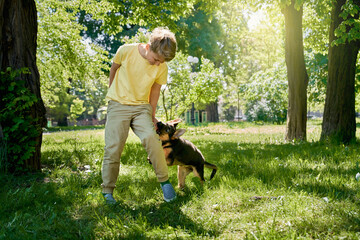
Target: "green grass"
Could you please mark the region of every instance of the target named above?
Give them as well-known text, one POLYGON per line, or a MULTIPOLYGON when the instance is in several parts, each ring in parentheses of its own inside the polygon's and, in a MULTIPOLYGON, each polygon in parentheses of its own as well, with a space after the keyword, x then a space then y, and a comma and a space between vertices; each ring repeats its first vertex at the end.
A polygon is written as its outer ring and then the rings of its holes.
MULTIPOLYGON (((322 123, 310 121, 308 127, 308 143, 284 143, 285 125, 256 125, 247 123, 211 124, 199 127, 181 126, 188 129, 184 137, 196 144, 208 161, 217 165, 219 169, 213 180, 209 181, 202 187, 198 179, 191 174, 187 178, 185 191, 176 190, 179 198, 173 203, 165 203, 162 199, 162 193, 151 165, 146 162, 146 153, 138 139, 131 133, 123 153, 120 173, 114 195, 118 202, 114 207, 106 205, 101 196, 101 166, 104 145, 102 129, 65 132, 55 132, 44 135, 42 151, 43 173, 18 177, 9 175, 0 177, 0 239, 360 239, 360 182, 355 179, 356 172, 360 172, 360 149, 358 143, 347 146, 341 146, 318 142, 322 123)), ((176 186, 176 167, 169 167, 170 181, 176 186)), ((210 175, 210 170, 205 170, 206 180, 210 175)))
POLYGON ((104 125, 96 125, 94 126, 66 126, 46 127, 44 130, 44 132, 50 133, 50 132, 67 131, 84 130, 91 130, 100 129, 104 129, 104 125))

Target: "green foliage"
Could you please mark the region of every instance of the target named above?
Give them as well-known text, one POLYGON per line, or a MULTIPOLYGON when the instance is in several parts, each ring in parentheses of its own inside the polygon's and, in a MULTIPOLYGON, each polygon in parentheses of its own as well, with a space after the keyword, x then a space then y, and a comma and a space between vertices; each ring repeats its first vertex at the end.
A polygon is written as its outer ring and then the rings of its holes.
POLYGON ((355 82, 355 91, 356 95, 355 104, 355 111, 358 113, 360 113, 360 56, 360 51, 359 53, 358 60, 356 69, 355 82))
MULTIPOLYGON (((229 106, 231 107, 225 108, 224 113, 224 119, 227 121, 234 121, 234 118, 237 117, 238 117, 238 116, 235 116, 237 108, 233 106, 229 106)), ((240 116, 239 114, 239 116, 239 118, 240 116)))
POLYGON ((328 59, 327 55, 323 55, 319 53, 310 52, 306 52, 305 57, 306 67, 308 71, 309 80, 308 85, 308 106, 312 108, 312 110, 318 110, 322 111, 323 106, 325 102, 326 88, 327 79, 328 63, 328 59))
MULTIPOLYGON (((266 8, 270 8, 274 6, 278 7, 282 9, 286 7, 291 5, 293 2, 295 9, 299 10, 307 1, 308 0, 275 0, 277 1, 269 0, 263 0, 259 1, 257 0, 249 1, 245 1, 243 0, 244 3, 247 3, 255 7, 256 9, 264 7, 266 8)), ((309 0, 312 1, 314 0, 309 0)))
MULTIPOLYGON (((5 172, 6 174, 8 167, 7 148, 7 140, 4 139, 3 136, 1 136, 0 139, 0 171, 1 173, 5 172)), ((2 133, 2 127, 0 130, 2 135, 2 133)))
POLYGON ((197 6, 195 9, 189 16, 183 17, 177 22, 177 29, 176 36, 178 45, 178 49, 185 54, 198 57, 202 56, 212 61, 218 66, 220 65, 220 61, 219 57, 221 54, 220 47, 218 43, 224 41, 224 35, 222 27, 219 20, 216 18, 214 13, 207 13, 201 10, 200 11, 197 6))
POLYGON ((329 32, 331 20, 331 14, 330 16, 331 8, 331 1, 308 1, 304 4, 303 19, 304 47, 305 50, 310 51, 324 55, 328 54, 329 36, 329 32))
POLYGON ((140 43, 148 43, 150 39, 151 32, 144 28, 139 28, 134 36, 130 37, 131 36, 125 36, 122 40, 125 44, 140 43))
MULTIPOLYGON (((200 27, 201 35, 207 35, 206 41, 201 41, 208 46, 210 42, 214 48, 217 40, 209 37, 208 31, 214 28, 214 22, 211 21, 213 12, 220 6, 219 1, 204 1, 200 0, 186 1, 157 1, 152 3, 139 1, 86 1, 80 0, 80 6, 81 10, 77 15, 79 23, 86 27, 80 35, 91 38, 93 43, 95 43, 107 50, 113 55, 121 44, 121 41, 124 36, 133 36, 138 31, 139 27, 150 29, 160 26, 166 26, 178 33, 182 31, 185 26, 181 23, 191 18, 194 22, 194 8, 202 10, 195 10, 205 21, 200 21, 196 18, 197 25, 205 25, 200 27)), ((193 41, 194 35, 189 35, 177 34, 180 50, 187 51, 187 49, 181 47, 181 40, 193 41)), ((210 59, 214 56, 206 51, 202 54, 189 53, 195 56, 199 56, 203 55, 210 59)), ((211 51, 213 50, 205 45, 205 50, 211 51)), ((197 44, 200 49, 204 46, 197 44)))
MULTIPOLYGON (((304 7, 303 27, 304 31, 304 44, 306 52, 312 52, 307 61, 309 77, 309 102, 312 109, 321 108, 325 95, 325 82, 326 66, 321 59, 328 51, 328 43, 331 1, 298 0, 256 1, 203 1, 199 0, 185 1, 142 1, 82 0, 70 1, 40 0, 37 3, 39 21, 38 64, 41 75, 42 95, 51 117, 62 119, 70 115, 70 107, 75 99, 83 100, 86 109, 80 118, 92 116, 100 106, 105 104, 104 99, 107 89, 107 76, 108 67, 105 63, 111 63, 108 58, 122 42, 147 42, 149 31, 156 26, 167 26, 176 33, 180 49, 183 53, 209 59, 220 69, 226 83, 223 86, 224 112, 230 120, 238 103, 245 105, 244 101, 239 93, 239 86, 245 82, 249 82, 252 76, 273 68, 284 59, 284 20, 280 10, 294 1, 296 10, 304 7), (249 24, 253 17, 260 19, 255 27, 249 24), (135 31, 139 31, 134 38, 135 31), (101 49, 107 49, 109 53, 101 49)), ((341 17, 345 20, 337 31, 339 35, 338 41, 356 40, 358 32, 358 1, 348 0, 343 7, 341 17)), ((163 89, 164 103, 160 110, 170 118, 179 114, 189 106, 181 107, 190 94, 178 87, 163 89)), ((190 74, 177 70, 181 74, 190 78, 190 74)), ((263 99, 263 108, 269 104, 263 99)), ((187 84, 192 81, 179 79, 187 84)))
POLYGON ((247 71, 251 72, 251 64, 248 63, 253 60, 249 56, 249 50, 253 49, 250 45, 251 39, 247 24, 247 20, 245 16, 246 13, 242 4, 235 0, 232 0, 222 4, 221 9, 217 12, 216 17, 223 29, 222 34, 217 41, 220 48, 219 56, 216 56, 217 60, 216 62, 223 70, 225 75, 227 75, 234 79, 239 78, 248 78, 247 71))
POLYGON ((179 52, 173 60, 168 63, 169 69, 169 78, 168 82, 161 92, 160 113, 161 111, 166 114, 166 119, 169 120, 181 116, 184 112, 190 108, 192 103, 196 104, 198 109, 205 107, 205 104, 215 101, 221 92, 223 77, 219 70, 215 68, 213 63, 209 59, 202 58, 199 64, 196 66, 197 63, 190 63, 188 60, 190 57, 179 52), (193 71, 197 67, 198 67, 198 72, 193 71))
POLYGON ((335 45, 343 44, 347 42, 357 41, 360 40, 360 13, 359 15, 360 7, 360 2, 357 0, 347 0, 345 4, 342 6, 342 10, 343 10, 340 15, 340 16, 343 20, 340 25, 339 25, 335 31, 335 36, 338 38, 333 42, 330 44, 335 45))
POLYGON ((151 29, 160 26, 168 26, 170 29, 175 30, 176 26, 175 22, 182 16, 187 15, 192 9, 196 1, 194 0, 178 0, 140 1, 135 0, 123 1, 119 1, 105 0, 101 1, 93 0, 80 0, 80 9, 84 10, 88 13, 92 15, 93 19, 100 20, 104 23, 100 28, 106 33, 112 35, 122 31, 122 26, 129 25, 136 25, 149 27, 151 29))
MULTIPOLYGON (((360 170, 358 157, 360 152, 359 143, 347 146, 311 142, 293 143, 283 143, 284 126, 266 125, 259 126, 249 123, 229 123, 227 124, 210 124, 206 127, 190 127, 184 136, 196 145, 208 161, 217 165, 219 169, 214 178, 201 186, 199 180, 190 173, 186 180, 187 187, 183 191, 175 189, 179 198, 170 204, 163 201, 161 190, 152 167, 146 160, 146 153, 141 143, 133 133, 130 134, 122 156, 120 172, 114 194, 119 203, 113 206, 106 205, 101 195, 101 164, 104 142, 103 130, 89 131, 60 132, 44 135, 42 161, 45 166, 42 174, 17 177, 6 175, 0 175, 0 223, 0 238, 7 239, 223 239, 359 239, 359 183, 355 177, 360 170)), ((308 137, 317 140, 321 131, 321 122, 309 122, 308 137)), ((176 186, 177 167, 169 167, 170 182, 176 186)), ((207 181, 211 172, 205 168, 205 177, 207 181)))
POLYGON ((287 108, 287 91, 288 87, 286 75, 286 70, 284 64, 275 68, 264 71, 261 71, 253 75, 249 82, 241 86, 241 93, 243 94, 245 101, 245 114, 248 120, 253 121, 273 122, 280 124, 286 120, 287 108))
POLYGON ((83 105, 84 101, 77 98, 75 99, 74 99, 72 104, 70 108, 70 116, 71 120, 76 120, 86 109, 83 105))
POLYGON ((20 78, 20 75, 30 74, 28 69, 13 70, 9 67, 5 72, 1 72, 0 93, 1 98, 0 99, 0 123, 4 137, 3 141, 7 144, 5 147, 7 153, 1 153, 2 157, 0 160, 0 171, 5 172, 9 170, 12 172, 18 172, 24 170, 25 161, 29 159, 35 151, 35 147, 36 143, 34 139, 40 135, 41 131, 41 126, 37 125, 36 119, 32 118, 31 109, 32 105, 38 101, 36 97, 25 85, 25 81, 20 78))
POLYGON ((117 50, 122 44, 121 39, 126 36, 131 36, 135 35, 139 28, 139 26, 135 26, 127 25, 122 27, 122 31, 116 33, 112 35, 105 33, 105 31, 101 30, 102 26, 105 23, 101 20, 93 19, 92 15, 84 11, 80 11, 77 15, 77 21, 85 28, 81 32, 81 36, 86 39, 91 41, 92 43, 101 47, 109 52, 109 56, 110 58, 115 55, 117 50))
POLYGON ((224 113, 229 113, 230 109, 237 109, 239 104, 244 106, 244 100, 242 94, 239 94, 240 85, 250 81, 251 76, 257 72, 272 68, 284 59, 284 33, 283 27, 284 21, 283 17, 280 13, 280 9, 276 4, 268 5, 262 5, 257 2, 254 9, 250 6, 248 1, 245 2, 234 0, 223 3, 221 9, 216 15, 223 29, 223 35, 219 41, 221 47, 219 56, 217 56, 220 67, 226 77, 226 83, 224 86, 223 103, 224 113))
POLYGON ((91 114, 101 106, 105 104, 105 96, 107 88, 107 78, 103 71, 107 71, 110 68, 104 63, 108 62, 107 53, 99 47, 84 40, 80 35, 83 28, 77 21, 77 13, 79 1, 67 1, 41 0, 37 2, 39 31, 38 36, 37 63, 40 74, 42 98, 43 98, 45 105, 48 109, 48 113, 51 118, 60 119, 66 118, 70 113, 70 107, 74 99, 78 98, 84 100, 87 114, 91 114))

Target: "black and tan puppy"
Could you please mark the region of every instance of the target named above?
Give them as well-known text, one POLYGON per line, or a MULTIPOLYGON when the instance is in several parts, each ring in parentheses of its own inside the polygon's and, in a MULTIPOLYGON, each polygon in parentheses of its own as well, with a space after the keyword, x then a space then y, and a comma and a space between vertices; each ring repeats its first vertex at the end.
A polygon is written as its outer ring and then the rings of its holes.
POLYGON ((218 168, 213 164, 206 162, 202 154, 198 148, 191 142, 180 137, 185 133, 186 129, 176 129, 176 127, 181 120, 182 119, 177 119, 166 123, 158 122, 157 125, 157 132, 160 137, 164 151, 166 160, 168 166, 178 165, 178 187, 182 189, 185 187, 185 179, 187 175, 192 171, 196 177, 199 177, 202 184, 205 181, 204 176, 204 166, 213 170, 211 174, 210 180, 213 178, 218 168))

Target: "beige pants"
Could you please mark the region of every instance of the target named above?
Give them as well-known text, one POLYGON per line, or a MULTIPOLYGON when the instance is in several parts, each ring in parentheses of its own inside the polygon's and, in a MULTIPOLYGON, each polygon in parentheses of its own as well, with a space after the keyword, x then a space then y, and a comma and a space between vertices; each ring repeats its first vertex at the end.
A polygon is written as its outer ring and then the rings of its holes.
POLYGON ((151 115, 152 113, 152 108, 150 104, 140 105, 124 105, 114 101, 109 101, 107 112, 107 119, 105 129, 105 149, 102 170, 102 182, 103 193, 112 193, 119 174, 120 159, 128 134, 130 126, 134 132, 140 139, 147 152, 159 182, 163 182, 168 180, 168 169, 160 140, 154 129, 151 115))

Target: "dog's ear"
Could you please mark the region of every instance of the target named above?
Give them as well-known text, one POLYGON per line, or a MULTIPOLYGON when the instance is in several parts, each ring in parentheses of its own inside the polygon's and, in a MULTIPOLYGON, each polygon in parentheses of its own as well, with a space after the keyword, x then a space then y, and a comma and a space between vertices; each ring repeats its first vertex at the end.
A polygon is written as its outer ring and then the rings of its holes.
POLYGON ((180 129, 176 130, 173 136, 173 138, 178 138, 182 136, 186 131, 186 129, 180 129))
POLYGON ((174 126, 175 127, 176 127, 178 123, 182 122, 182 119, 179 118, 177 119, 166 122, 169 124, 174 126))

